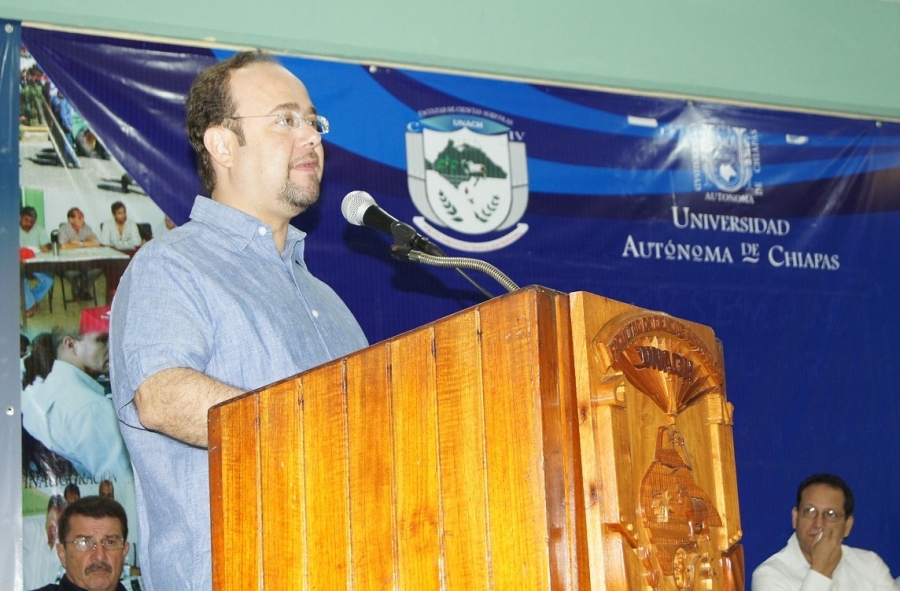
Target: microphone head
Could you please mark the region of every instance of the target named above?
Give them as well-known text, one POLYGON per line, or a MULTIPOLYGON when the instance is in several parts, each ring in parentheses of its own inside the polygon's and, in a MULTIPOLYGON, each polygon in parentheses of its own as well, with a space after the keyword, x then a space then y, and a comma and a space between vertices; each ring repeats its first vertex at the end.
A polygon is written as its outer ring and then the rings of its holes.
POLYGON ((377 205, 374 199, 368 192, 356 190, 349 193, 344 197, 341 206, 341 211, 344 218, 351 224, 361 226, 363 225, 363 216, 366 210, 373 205, 377 205))

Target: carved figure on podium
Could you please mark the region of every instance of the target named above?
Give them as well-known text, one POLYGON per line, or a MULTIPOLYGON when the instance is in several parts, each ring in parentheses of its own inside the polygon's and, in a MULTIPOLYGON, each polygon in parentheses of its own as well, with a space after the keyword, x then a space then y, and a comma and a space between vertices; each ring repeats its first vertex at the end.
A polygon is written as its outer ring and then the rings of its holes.
POLYGON ((597 393, 613 392, 607 384, 616 384, 615 395, 597 396, 598 420, 611 430, 611 443, 627 439, 630 447, 626 452, 617 448, 601 460, 618 471, 627 466, 634 476, 634 489, 623 483, 616 490, 617 498, 609 504, 607 529, 621 536, 621 546, 635 550, 636 562, 623 561, 614 584, 658 590, 692 590, 743 591, 743 558, 731 443, 732 406, 726 401, 720 349, 713 335, 700 325, 692 325, 661 313, 645 311, 627 311, 608 320, 592 338, 601 381, 594 388, 597 393))
POLYGON ((719 514, 707 493, 696 483, 684 439, 673 425, 658 427, 655 458, 641 480, 640 501, 644 524, 654 551, 649 552, 656 558, 663 575, 673 576, 679 589, 692 589, 695 569, 698 562, 709 562, 709 556, 704 557, 699 542, 710 540, 710 526, 721 527, 722 523, 719 514))

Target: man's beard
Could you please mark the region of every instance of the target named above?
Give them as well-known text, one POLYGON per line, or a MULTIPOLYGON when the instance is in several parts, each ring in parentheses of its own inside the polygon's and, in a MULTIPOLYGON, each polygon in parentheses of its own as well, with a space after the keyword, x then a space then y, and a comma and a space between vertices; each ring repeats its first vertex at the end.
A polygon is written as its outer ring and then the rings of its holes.
POLYGON ((317 202, 320 194, 320 182, 318 178, 313 177, 308 186, 302 187, 296 183, 288 176, 285 181, 279 192, 279 199, 283 204, 300 213, 304 211, 309 207, 317 202))

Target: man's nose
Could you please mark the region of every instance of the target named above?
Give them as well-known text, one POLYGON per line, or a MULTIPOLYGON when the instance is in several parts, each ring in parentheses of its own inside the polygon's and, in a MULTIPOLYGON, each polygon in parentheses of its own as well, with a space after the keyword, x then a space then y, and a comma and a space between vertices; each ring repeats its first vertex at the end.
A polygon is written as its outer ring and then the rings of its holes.
POLYGON ((322 141, 322 136, 316 128, 304 122, 297 131, 296 141, 303 145, 319 145, 322 141))

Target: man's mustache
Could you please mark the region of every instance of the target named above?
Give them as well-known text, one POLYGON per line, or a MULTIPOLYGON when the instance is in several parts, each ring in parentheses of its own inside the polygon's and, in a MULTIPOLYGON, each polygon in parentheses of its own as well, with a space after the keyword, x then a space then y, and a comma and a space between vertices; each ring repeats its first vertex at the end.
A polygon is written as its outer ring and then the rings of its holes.
POLYGON ((86 575, 90 574, 95 571, 105 571, 111 574, 112 572, 112 568, 110 564, 102 562, 94 562, 85 569, 85 573, 86 575))

